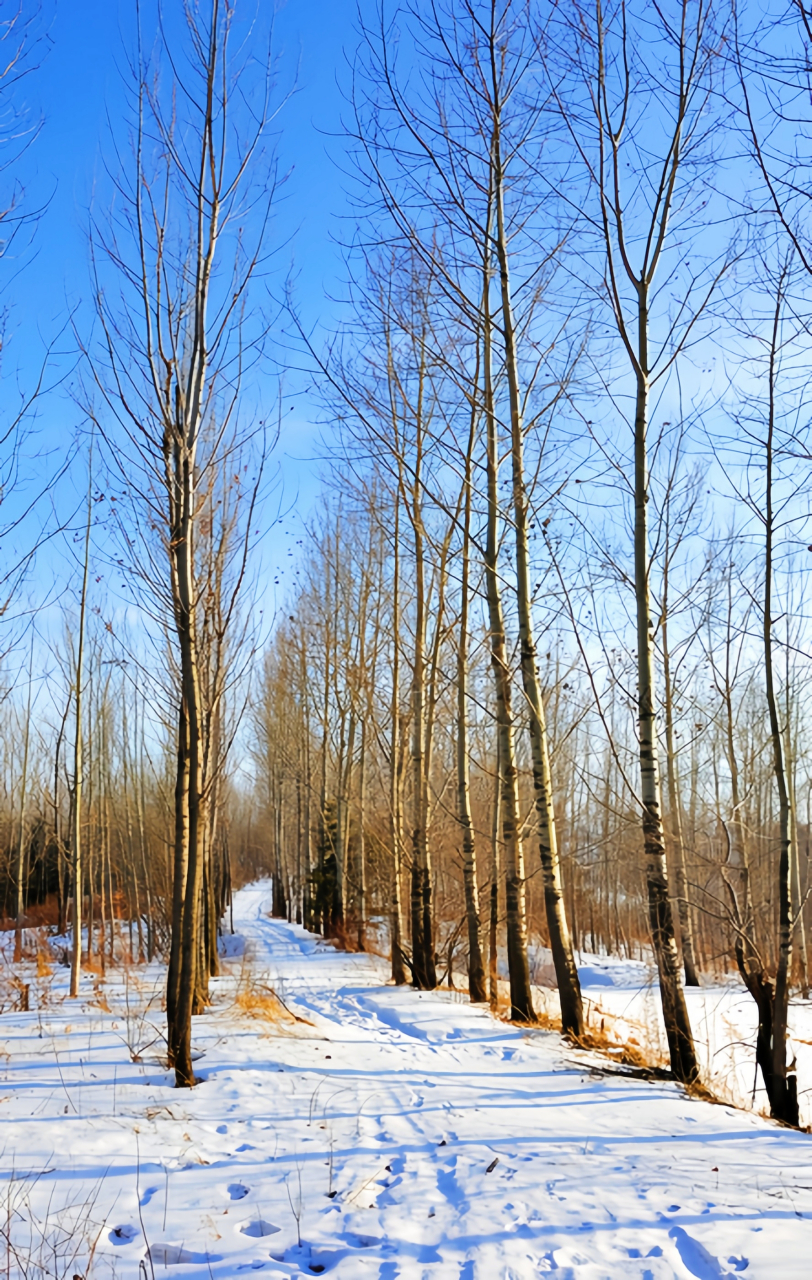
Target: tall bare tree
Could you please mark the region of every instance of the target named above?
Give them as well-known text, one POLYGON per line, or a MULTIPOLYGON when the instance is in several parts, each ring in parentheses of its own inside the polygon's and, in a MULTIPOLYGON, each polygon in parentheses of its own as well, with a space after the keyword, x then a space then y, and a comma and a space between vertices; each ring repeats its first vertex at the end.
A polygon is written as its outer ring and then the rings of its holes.
POLYGON ((237 31, 239 6, 208 0, 206 5, 182 8, 183 36, 172 46, 162 25, 158 46, 149 58, 139 50, 132 68, 134 113, 131 163, 122 158, 116 179, 119 201, 109 229, 95 228, 93 262, 103 351, 91 351, 93 374, 110 416, 100 424, 135 518, 126 538, 143 584, 152 583, 156 607, 171 624, 177 653, 177 740, 172 935, 167 991, 168 1044, 178 1086, 192 1086, 191 1021, 195 1003, 204 875, 206 711, 201 668, 203 590, 197 557, 200 522, 209 475, 218 472, 246 429, 240 425, 244 369, 261 355, 265 326, 249 307, 251 284, 263 256, 276 181, 265 148, 270 109, 272 64, 267 46, 254 56, 237 31), (121 305, 105 285, 111 272, 119 280, 121 305))
MULTIPOLYGON (((530 80, 534 49, 525 5, 510 0, 494 3, 457 0, 428 9, 405 5, 390 24, 381 9, 376 26, 365 29, 365 48, 356 103, 358 136, 368 176, 380 194, 394 240, 408 244, 436 277, 440 312, 474 336, 489 328, 497 379, 491 411, 502 420, 511 443, 511 521, 514 537, 511 583, 515 583, 521 677, 532 752, 536 819, 547 919, 566 1030, 580 1036, 584 1028, 579 982, 565 912, 557 844, 544 704, 536 657, 536 632, 530 583, 531 470, 524 461, 529 442, 542 453, 551 415, 567 377, 568 361, 558 362, 558 353, 568 348, 559 317, 547 327, 542 321, 544 293, 561 236, 536 179, 544 132, 545 88, 530 80), (420 55, 421 77, 413 78, 399 60, 403 32, 420 55), (484 323, 481 266, 488 260, 489 315, 484 323), (539 263, 538 241, 547 238, 539 263)), ((506 868, 510 884, 508 916, 517 920, 516 945, 510 947, 516 1016, 533 1017, 522 928, 524 881, 506 846, 506 868)), ((475 337, 468 358, 468 387, 485 419, 475 337)))
POLYGON ((793 349, 805 327, 788 300, 793 280, 794 250, 790 250, 774 275, 767 273, 772 295, 772 310, 758 338, 763 365, 763 383, 737 415, 737 427, 752 450, 750 463, 760 481, 754 483, 748 468, 740 495, 753 517, 763 540, 760 560, 762 669, 768 722, 767 731, 778 810, 775 843, 778 852, 775 880, 777 915, 774 973, 755 940, 750 915, 750 877, 745 878, 743 901, 734 893, 730 878, 726 878, 738 934, 736 955, 741 975, 758 1008, 757 1056, 773 1117, 795 1126, 799 1123, 797 1080, 788 1058, 788 1019, 795 917, 793 910, 793 857, 794 831, 791 729, 779 683, 776 629, 782 543, 793 528, 805 525, 806 510, 794 511, 798 485, 793 475, 798 447, 796 398, 786 384, 792 380, 793 349))
POLYGON ((87 506, 79 616, 73 697, 74 724, 73 783, 71 798, 71 856, 73 891, 71 926, 72 938, 70 993, 73 998, 78 997, 81 971, 82 931, 82 916, 84 873, 82 853, 82 812, 84 775, 83 702, 84 659, 92 519, 92 445, 89 453, 87 506))
POLYGON ((649 433, 652 391, 665 378, 694 335, 709 298, 730 263, 726 252, 692 269, 686 256, 688 242, 696 245, 710 191, 706 181, 712 127, 708 110, 719 39, 712 0, 679 0, 649 15, 623 2, 608 7, 598 0, 572 22, 568 75, 585 86, 581 100, 568 87, 558 93, 563 119, 586 171, 596 206, 589 222, 600 244, 603 261, 599 289, 609 308, 634 381, 630 494, 634 512, 633 548, 637 667, 637 710, 641 804, 651 931, 659 972, 661 997, 672 1068, 678 1080, 693 1081, 699 1069, 682 985, 668 882, 659 759, 653 614, 651 600, 649 433), (641 130, 648 130, 649 142, 642 147, 641 130))

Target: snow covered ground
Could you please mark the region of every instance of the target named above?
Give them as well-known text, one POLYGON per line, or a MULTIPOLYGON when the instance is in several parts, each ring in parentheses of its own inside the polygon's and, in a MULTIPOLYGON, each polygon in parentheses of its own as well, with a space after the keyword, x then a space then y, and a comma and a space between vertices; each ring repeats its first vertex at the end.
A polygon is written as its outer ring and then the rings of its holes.
MULTIPOLYGON (((685 990, 703 1082, 718 1098, 766 1113, 770 1109, 760 1074, 755 1071, 756 1005, 736 975, 725 981, 685 990)), ((668 1049, 654 965, 612 957, 583 954, 578 957, 580 978, 590 1025, 594 1030, 602 1026, 606 1036, 620 1044, 636 1046, 646 1061, 668 1063, 668 1049)), ((801 1123, 812 1127, 812 1000, 792 999, 789 1012, 790 1060, 796 1059, 801 1123)), ((543 982, 536 995, 537 1008, 552 1018, 561 1016, 557 992, 553 989, 554 973, 549 953, 539 948, 533 964, 534 978, 543 982)))
MULTIPOLYGON (((257 1270, 274 1277, 328 1274, 344 1280, 520 1280, 550 1273, 585 1280, 737 1276, 789 1280, 812 1273, 812 1137, 775 1126, 752 1114, 687 1098, 674 1085, 612 1075, 605 1059, 568 1048, 554 1032, 511 1029, 454 991, 425 994, 385 986, 386 964, 372 956, 343 955, 296 927, 268 919, 269 886, 241 890, 235 901, 235 930, 211 1012, 194 1020, 202 1083, 193 1091, 176 1091, 159 1061, 161 970, 87 979, 82 1001, 65 1000, 66 970, 31 977, 32 1012, 0 1016, 0 1241, 9 1234, 20 1261, 1 1243, 0 1275, 212 1280, 257 1270), (267 987, 274 986, 294 1018, 276 1006, 267 987)), ((630 988, 597 979, 587 993, 628 1003, 630 988)))

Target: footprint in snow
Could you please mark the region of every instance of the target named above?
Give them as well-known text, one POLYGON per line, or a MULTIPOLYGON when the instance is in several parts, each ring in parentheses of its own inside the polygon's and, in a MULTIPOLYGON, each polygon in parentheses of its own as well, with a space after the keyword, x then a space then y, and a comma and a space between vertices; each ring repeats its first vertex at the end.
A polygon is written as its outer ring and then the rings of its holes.
POLYGON ((273 1224, 263 1219, 257 1219, 242 1224, 240 1228, 241 1233, 252 1238, 262 1238, 279 1232, 280 1228, 273 1224))
POLYGON ((232 1183, 227 1188, 228 1193, 232 1201, 240 1200, 249 1194, 249 1188, 243 1184, 239 1183, 232 1183))
POLYGON ((669 1235, 674 1241, 681 1260, 689 1272, 699 1280, 718 1280, 718 1278, 728 1277, 733 1274, 723 1267, 717 1258, 711 1254, 701 1243, 689 1235, 683 1228, 676 1226, 669 1231, 669 1235))
POLYGON ((147 1256, 152 1264, 167 1266, 195 1264, 207 1264, 221 1261, 221 1255, 194 1252, 177 1245, 159 1243, 150 1246, 147 1252, 147 1256))
POLYGON ((109 1240, 114 1245, 123 1245, 132 1241, 139 1233, 138 1229, 130 1224, 122 1224, 112 1229, 109 1234, 109 1240))
POLYGON ((149 1204, 152 1197, 157 1191, 158 1187, 154 1186, 146 1189, 140 1201, 140 1206, 143 1207, 149 1204))

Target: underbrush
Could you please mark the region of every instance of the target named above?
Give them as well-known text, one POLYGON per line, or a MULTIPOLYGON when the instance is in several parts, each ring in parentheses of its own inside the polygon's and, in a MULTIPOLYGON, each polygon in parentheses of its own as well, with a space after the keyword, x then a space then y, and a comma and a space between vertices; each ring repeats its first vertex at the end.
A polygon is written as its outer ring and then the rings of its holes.
POLYGON ((7 946, 0 951, 0 1014, 12 1011, 25 1012, 45 1007, 53 1002, 54 956, 48 941, 47 928, 25 931, 22 962, 13 962, 13 946, 7 946))
POLYGON ((279 1028, 296 1024, 313 1025, 307 1020, 294 1013, 285 1002, 283 996, 266 980, 255 975, 251 970, 249 956, 243 956, 234 992, 233 999, 228 1007, 250 1018, 270 1023, 279 1028))
MULTIPOLYGON (((45 1174, 12 1171, 0 1195, 0 1250, 3 1254, 0 1269, 5 1280, 83 1280, 91 1274, 100 1275, 93 1263, 105 1223, 97 1219, 97 1202, 102 1184, 100 1180, 90 1191, 59 1206, 55 1203, 55 1190, 51 1191, 44 1210, 36 1212, 32 1203, 32 1196, 45 1174)), ((114 1273, 105 1267, 107 1276, 114 1273)))

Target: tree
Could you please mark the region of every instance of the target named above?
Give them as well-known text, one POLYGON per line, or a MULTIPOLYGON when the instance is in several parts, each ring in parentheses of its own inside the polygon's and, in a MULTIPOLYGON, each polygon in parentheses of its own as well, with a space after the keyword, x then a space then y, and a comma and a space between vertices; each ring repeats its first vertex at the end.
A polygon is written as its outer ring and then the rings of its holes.
POLYGON ((84 778, 83 703, 84 660, 92 518, 92 443, 88 461, 87 513, 82 568, 82 580, 73 695, 74 721, 73 787, 71 797, 71 859, 73 888, 70 996, 78 997, 81 969, 83 881, 84 873, 82 854, 82 811, 84 778))
POLYGON ((776 962, 773 974, 755 942, 750 921, 749 876, 745 879, 743 902, 735 894, 730 878, 726 878, 738 934, 736 956, 740 973, 758 1008, 757 1062, 761 1070, 773 1117, 797 1127, 799 1118, 796 1075, 787 1062, 787 1040, 793 942, 800 902, 793 910, 793 847, 798 837, 793 811, 794 780, 792 775, 791 720, 782 703, 775 653, 778 587, 782 574, 781 555, 786 538, 803 530, 807 520, 806 511, 797 512, 798 486, 793 474, 799 452, 804 450, 797 428, 798 406, 791 387, 796 345, 806 326, 788 302, 794 255, 791 251, 768 282, 772 287, 772 312, 757 339, 763 363, 763 382, 737 413, 737 426, 752 450, 739 493, 754 519, 763 542, 760 561, 761 597, 759 603, 764 687, 773 778, 778 803, 776 888, 777 912, 776 962), (750 473, 754 469, 759 478, 754 484, 750 473))
POLYGON ((711 161, 709 103, 718 42, 710 0, 679 0, 650 14, 623 3, 607 8, 598 0, 572 23, 566 74, 584 87, 582 99, 566 87, 557 94, 563 121, 586 174, 594 203, 587 222, 599 245, 602 264, 597 289, 609 310, 634 381, 630 493, 634 509, 633 546, 637 668, 637 710, 641 805, 651 932, 658 968, 662 1006, 673 1073, 681 1081, 692 1082, 699 1070, 682 986, 668 883, 659 762, 649 517, 649 431, 652 393, 693 340, 708 301, 729 264, 728 252, 692 267, 687 245, 696 247, 710 192, 705 178, 711 161))
POLYGON ((471 531, 473 496, 473 467, 479 414, 476 402, 471 400, 470 423, 463 470, 462 534, 459 627, 457 647, 457 729, 456 733, 458 816, 462 834, 463 869, 468 941, 468 971, 469 995, 472 1001, 484 1002, 487 998, 482 950, 476 851, 476 837, 471 808, 468 724, 469 712, 469 663, 472 538, 471 531))
MULTIPOLYGON (((562 234, 535 179, 544 137, 545 86, 530 82, 533 47, 524 5, 509 0, 496 4, 463 0, 423 10, 406 5, 390 25, 381 6, 376 26, 365 28, 364 51, 359 68, 355 123, 365 175, 378 197, 375 235, 386 234, 420 258, 436 280, 437 334, 443 326, 467 331, 467 370, 456 375, 469 403, 476 403, 482 421, 495 414, 510 438, 514 582, 522 685, 532 753, 536 820, 547 917, 565 1029, 579 1037, 584 1028, 580 990, 563 900, 542 689, 538 672, 530 577, 529 529, 533 487, 525 460, 529 439, 543 453, 551 417, 570 372, 565 324, 543 307, 562 234), (490 342, 496 372, 490 409, 483 402, 481 343, 490 342), (402 65, 405 32, 408 47, 418 50, 419 75, 402 65), (487 264, 487 292, 482 292, 481 263, 487 264), (538 240, 547 236, 540 264, 538 240)), ((506 843, 512 1003, 516 1018, 533 1017, 524 931, 524 870, 514 836, 506 843)), ((513 805, 503 805, 503 822, 510 822, 513 805)), ((503 749, 502 759, 508 778, 512 762, 503 749)), ((500 682, 498 658, 492 669, 500 682)), ((504 686, 496 698, 504 705, 504 686)))
POLYGON ((262 355, 266 324, 249 309, 251 286, 263 258, 276 183, 267 151, 272 66, 266 49, 255 59, 240 40, 237 7, 222 0, 209 0, 205 6, 183 7, 183 38, 171 41, 164 21, 155 52, 148 58, 139 47, 133 68, 134 116, 131 164, 119 155, 121 172, 115 175, 118 204, 108 232, 95 226, 93 258, 101 347, 90 352, 93 375, 110 419, 100 423, 112 465, 134 515, 123 542, 142 583, 153 583, 154 610, 170 623, 176 647, 177 762, 176 766, 172 938, 167 987, 168 1047, 178 1086, 192 1086, 191 1020, 195 1005, 205 866, 206 799, 206 704, 201 667, 201 629, 204 625, 206 584, 199 572, 200 525, 211 475, 230 474, 240 450, 259 428, 240 425, 245 370, 262 355), (104 286, 110 273, 119 283, 119 298, 104 286))

